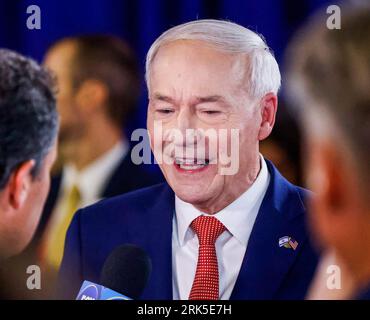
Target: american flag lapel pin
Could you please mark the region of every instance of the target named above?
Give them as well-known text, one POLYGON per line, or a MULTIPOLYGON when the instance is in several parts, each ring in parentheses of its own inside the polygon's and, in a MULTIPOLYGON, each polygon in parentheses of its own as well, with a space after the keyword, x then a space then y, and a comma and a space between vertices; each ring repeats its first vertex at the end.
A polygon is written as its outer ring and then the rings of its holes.
POLYGON ((289 236, 284 236, 279 239, 279 247, 284 247, 290 249, 296 250, 298 246, 298 242, 296 240, 289 236))

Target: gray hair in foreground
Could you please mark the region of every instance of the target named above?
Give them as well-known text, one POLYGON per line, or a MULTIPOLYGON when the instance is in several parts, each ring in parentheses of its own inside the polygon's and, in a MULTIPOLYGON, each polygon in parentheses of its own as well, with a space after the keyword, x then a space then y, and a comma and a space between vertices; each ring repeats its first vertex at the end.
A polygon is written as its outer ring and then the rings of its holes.
POLYGON ((297 34, 287 53, 288 96, 292 105, 296 108, 308 133, 313 134, 322 134, 321 130, 331 130, 331 135, 336 137, 333 143, 337 143, 340 147, 345 146, 359 170, 361 180, 363 180, 368 192, 370 183, 370 153, 369 149, 370 141, 370 43, 368 39, 370 32, 370 11, 368 7, 364 7, 357 9, 351 9, 342 17, 342 26, 340 30, 330 30, 325 27, 325 17, 319 16, 315 17, 307 27, 297 34), (340 137, 335 133, 340 132, 340 137))

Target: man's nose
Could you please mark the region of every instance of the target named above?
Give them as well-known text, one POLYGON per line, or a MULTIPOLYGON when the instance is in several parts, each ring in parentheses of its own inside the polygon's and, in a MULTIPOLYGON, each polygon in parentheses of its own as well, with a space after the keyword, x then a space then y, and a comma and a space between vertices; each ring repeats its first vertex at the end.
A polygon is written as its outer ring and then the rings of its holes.
POLYGON ((175 138, 174 141, 177 146, 181 146, 185 147, 196 143, 196 135, 195 131, 196 125, 195 121, 196 121, 189 109, 184 109, 179 112, 177 119, 177 128, 178 134, 176 134, 174 138, 175 138))
POLYGON ((191 112, 187 109, 189 108, 184 108, 178 113, 177 122, 177 129, 185 134, 186 129, 190 129, 193 121, 192 118, 191 112))

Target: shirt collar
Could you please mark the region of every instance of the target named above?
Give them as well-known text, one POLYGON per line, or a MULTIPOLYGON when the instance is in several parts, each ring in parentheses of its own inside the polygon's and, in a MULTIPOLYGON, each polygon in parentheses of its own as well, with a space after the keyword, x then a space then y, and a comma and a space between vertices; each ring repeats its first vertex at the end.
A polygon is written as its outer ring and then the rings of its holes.
POLYGON ((81 171, 78 171, 74 165, 70 163, 65 165, 63 177, 64 183, 64 190, 68 189, 75 185, 77 186, 81 194, 83 205, 91 204, 89 202, 98 200, 101 193, 102 189, 116 167, 128 151, 128 144, 124 141, 120 141, 110 150, 94 161, 81 171))
MULTIPOLYGON (((269 184, 270 178, 266 163, 262 155, 260 155, 261 169, 255 181, 245 192, 229 205, 214 215, 227 229, 242 245, 247 245, 255 220, 269 184)), ((190 239, 191 235, 191 228, 189 228, 192 221, 200 215, 208 215, 200 211, 191 204, 185 202, 176 196, 175 197, 175 202, 177 229, 179 244, 182 246, 190 239)))

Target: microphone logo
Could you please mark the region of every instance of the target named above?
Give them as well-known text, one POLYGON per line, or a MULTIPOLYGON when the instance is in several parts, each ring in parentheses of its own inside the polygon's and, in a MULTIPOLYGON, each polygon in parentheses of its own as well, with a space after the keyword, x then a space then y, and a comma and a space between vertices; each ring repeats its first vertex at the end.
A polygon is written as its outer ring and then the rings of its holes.
POLYGON ((96 284, 89 281, 84 281, 80 290, 80 291, 77 296, 76 300, 132 300, 132 299, 126 296, 108 288, 101 285, 96 284))
POLYGON ((88 281, 84 281, 76 300, 98 300, 100 296, 101 288, 101 286, 100 286, 88 281))

